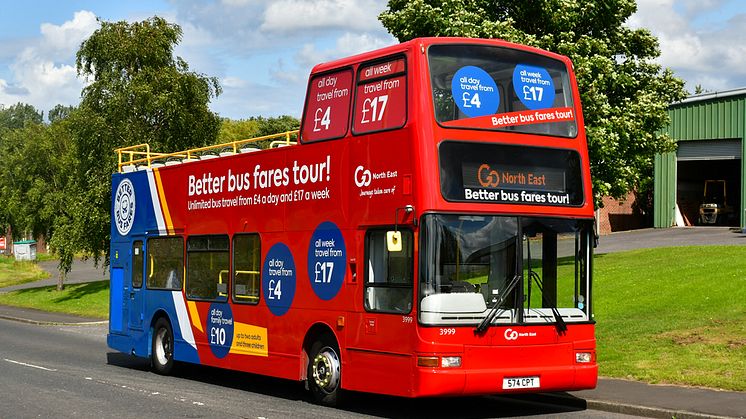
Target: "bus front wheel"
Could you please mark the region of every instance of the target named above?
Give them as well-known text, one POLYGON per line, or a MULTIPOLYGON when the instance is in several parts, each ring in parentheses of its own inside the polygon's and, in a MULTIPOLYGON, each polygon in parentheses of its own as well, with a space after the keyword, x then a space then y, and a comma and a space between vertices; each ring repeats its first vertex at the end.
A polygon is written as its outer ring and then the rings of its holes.
POLYGON ((334 406, 339 403, 341 390, 341 363, 339 355, 339 349, 334 339, 327 336, 325 336, 318 340, 311 346, 309 362, 307 374, 310 389, 316 402, 323 405, 330 406, 334 406))
POLYGON ((171 326, 167 319, 162 317, 155 323, 152 343, 151 360, 154 371, 159 374, 164 375, 170 374, 174 366, 173 353, 173 334, 171 326))

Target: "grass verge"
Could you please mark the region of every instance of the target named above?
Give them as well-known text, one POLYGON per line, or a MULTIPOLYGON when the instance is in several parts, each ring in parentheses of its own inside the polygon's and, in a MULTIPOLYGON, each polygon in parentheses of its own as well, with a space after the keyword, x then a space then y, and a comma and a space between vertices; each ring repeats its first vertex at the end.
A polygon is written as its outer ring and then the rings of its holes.
POLYGON ((0 295, 0 304, 21 307, 31 308, 53 312, 57 312, 104 319, 108 318, 109 294, 109 281, 99 281, 90 283, 66 285, 64 291, 58 292, 55 286, 19 290, 0 295))
POLYGON ((595 281, 594 292, 600 374, 604 376, 634 379, 654 383, 667 383, 711 387, 746 392, 746 268, 745 248, 741 246, 702 246, 647 249, 596 256, 594 268, 595 281))
POLYGON ((0 256, 0 288, 31 282, 47 278, 49 274, 40 268, 35 262, 27 261, 17 261, 13 258, 4 256, 0 256))

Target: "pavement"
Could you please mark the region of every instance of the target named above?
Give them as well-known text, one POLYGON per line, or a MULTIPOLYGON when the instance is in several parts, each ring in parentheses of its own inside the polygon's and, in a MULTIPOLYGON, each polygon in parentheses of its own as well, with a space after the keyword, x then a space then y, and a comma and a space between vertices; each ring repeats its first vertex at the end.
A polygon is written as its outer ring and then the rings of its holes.
MULTIPOLYGON (((668 385, 655 385, 633 381, 600 377, 596 389, 565 393, 553 393, 540 396, 545 404, 548 400, 557 404, 578 406, 590 409, 645 417, 687 419, 716 418, 746 418, 746 392, 722 391, 713 389, 668 385)), ((724 227, 684 227, 668 229, 647 229, 615 233, 600 237, 596 253, 607 253, 642 248, 696 245, 746 245, 746 235, 739 229, 724 227)), ((35 310, 0 306, 0 318, 42 325, 78 325, 102 323, 101 320, 35 310)), ((92 262, 76 261, 67 282, 91 280, 100 276, 108 278, 106 270, 94 267, 92 262)), ((55 278, 22 285, 26 288, 57 284, 55 278)), ((56 271, 56 263, 44 262, 43 268, 56 271)), ((13 287, 1 288, 0 292, 10 291, 13 287)))

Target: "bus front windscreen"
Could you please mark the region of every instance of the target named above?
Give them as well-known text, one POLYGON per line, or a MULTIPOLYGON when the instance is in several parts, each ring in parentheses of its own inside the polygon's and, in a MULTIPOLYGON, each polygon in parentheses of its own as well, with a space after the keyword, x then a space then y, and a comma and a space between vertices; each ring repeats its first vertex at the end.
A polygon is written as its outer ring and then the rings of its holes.
POLYGON ((567 322, 589 321, 591 317, 589 298, 591 286, 590 263, 593 233, 591 220, 575 220, 534 217, 438 214, 423 215, 419 316, 420 323, 431 325, 477 325, 489 317, 492 324, 563 324, 567 322))
POLYGON ((578 133, 570 80, 565 64, 555 59, 532 53, 508 48, 480 45, 449 44, 430 46, 428 56, 435 117, 441 126, 447 127, 496 130, 512 132, 547 135, 572 138, 578 133))

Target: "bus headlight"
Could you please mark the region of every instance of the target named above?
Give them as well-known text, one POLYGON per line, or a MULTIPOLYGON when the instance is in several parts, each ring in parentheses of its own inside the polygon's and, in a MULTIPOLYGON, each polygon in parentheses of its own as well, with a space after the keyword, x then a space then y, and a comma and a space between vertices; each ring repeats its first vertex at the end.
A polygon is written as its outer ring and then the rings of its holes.
POLYGON ((449 368, 460 367, 461 365, 461 357, 459 356, 447 356, 441 358, 441 367, 444 368, 449 368))
POLYGON ((579 363, 590 363, 592 360, 592 353, 590 352, 576 352, 576 362, 579 363))

